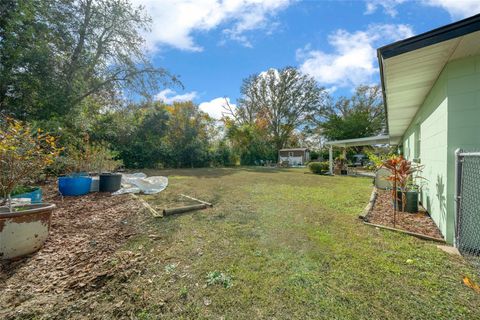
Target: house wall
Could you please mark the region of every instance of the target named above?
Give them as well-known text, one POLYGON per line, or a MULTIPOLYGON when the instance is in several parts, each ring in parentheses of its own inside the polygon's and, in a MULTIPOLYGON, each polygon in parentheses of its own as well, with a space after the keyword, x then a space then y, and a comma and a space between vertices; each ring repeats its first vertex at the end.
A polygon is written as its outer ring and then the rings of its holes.
POLYGON ((455 178, 455 158, 454 153, 457 148, 462 148, 466 150, 480 150, 480 56, 474 56, 450 62, 444 69, 403 137, 404 156, 410 160, 418 158, 425 167, 422 176, 426 178, 423 182, 421 198, 422 203, 426 208, 449 243, 453 243, 455 216, 454 206, 455 178))
POLYGON ((454 199, 455 191, 455 150, 460 148, 466 151, 480 151, 480 55, 475 56, 451 62, 445 69, 448 79, 448 106, 449 112, 448 125, 448 179, 453 182, 447 185, 447 211, 453 213, 448 216, 448 223, 451 228, 452 242, 454 235, 455 203, 454 199))
POLYGON ((446 212, 446 197, 441 189, 443 185, 447 183, 447 161, 448 115, 448 103, 446 83, 446 75, 442 74, 425 100, 404 136, 403 141, 403 150, 405 158, 412 161, 414 160, 418 161, 425 166, 421 176, 425 178, 416 182, 423 186, 421 191, 420 200, 432 217, 443 234, 447 235, 446 212))

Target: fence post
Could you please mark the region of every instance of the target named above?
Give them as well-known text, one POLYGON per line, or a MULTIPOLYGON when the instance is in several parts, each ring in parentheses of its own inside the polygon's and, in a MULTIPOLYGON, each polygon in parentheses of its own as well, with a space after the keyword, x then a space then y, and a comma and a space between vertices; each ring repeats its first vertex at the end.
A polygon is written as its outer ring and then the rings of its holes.
POLYGON ((455 152, 455 202, 454 200, 455 208, 455 215, 454 219, 455 227, 454 246, 457 247, 459 246, 459 225, 460 225, 459 221, 461 213, 461 199, 462 177, 462 172, 463 160, 462 149, 456 149, 455 152))

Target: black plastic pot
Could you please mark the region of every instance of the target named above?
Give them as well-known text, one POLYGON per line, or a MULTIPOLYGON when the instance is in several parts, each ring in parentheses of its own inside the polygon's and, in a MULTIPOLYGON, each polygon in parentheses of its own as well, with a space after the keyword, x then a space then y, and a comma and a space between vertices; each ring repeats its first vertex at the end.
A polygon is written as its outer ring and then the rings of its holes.
POLYGON ((121 187, 121 178, 123 176, 119 173, 102 173, 101 175, 100 173, 99 190, 101 192, 113 192, 118 191, 121 187))
POLYGON ((408 191, 405 193, 405 197, 406 203, 404 209, 402 204, 403 202, 403 198, 402 193, 401 191, 397 191, 397 209, 404 212, 415 213, 419 212, 418 211, 418 191, 408 191))

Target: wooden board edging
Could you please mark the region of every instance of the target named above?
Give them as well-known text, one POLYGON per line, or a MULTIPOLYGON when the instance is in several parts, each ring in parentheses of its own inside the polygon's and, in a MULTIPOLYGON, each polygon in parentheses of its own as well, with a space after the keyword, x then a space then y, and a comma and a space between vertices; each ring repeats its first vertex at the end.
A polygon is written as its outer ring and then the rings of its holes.
POLYGON ((443 239, 437 238, 409 231, 381 225, 374 224, 364 221, 363 223, 366 225, 396 232, 407 234, 425 240, 434 241, 436 242, 445 244, 447 242, 443 239))

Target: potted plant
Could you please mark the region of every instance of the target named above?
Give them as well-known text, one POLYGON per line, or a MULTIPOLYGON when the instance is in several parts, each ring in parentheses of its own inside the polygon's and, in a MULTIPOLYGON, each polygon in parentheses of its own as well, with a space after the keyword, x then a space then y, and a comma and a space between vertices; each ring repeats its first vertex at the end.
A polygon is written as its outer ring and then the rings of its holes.
MULTIPOLYGON (((420 186, 414 183, 424 178, 418 175, 423 170, 423 166, 412 162, 403 158, 403 156, 396 156, 385 160, 382 166, 390 171, 390 175, 387 179, 393 183, 392 194, 394 209, 400 209, 401 211, 414 213, 418 212, 418 197, 420 186)), ((395 213, 394 215, 394 225, 395 223, 395 213)))
POLYGON ((79 147, 73 146, 68 147, 64 156, 60 161, 65 162, 64 170, 68 173, 58 178, 58 188, 60 193, 64 196, 81 196, 89 193, 90 191, 92 180, 88 173, 90 169, 91 165, 90 155, 86 146, 88 145, 88 135, 84 140, 85 144, 79 147))
POLYGON ((121 185, 121 173, 114 173, 123 164, 121 160, 114 160, 117 154, 111 150, 106 145, 100 144, 94 144, 88 147, 91 161, 91 165, 94 170, 93 174, 97 174, 99 176, 98 183, 95 187, 93 182, 92 183, 92 191, 109 192, 114 192, 120 189, 121 185))
POLYGON ((347 167, 347 161, 345 157, 346 156, 340 155, 335 160, 335 166, 334 170, 335 174, 347 175, 348 172, 347 167))
POLYGON ((57 147, 55 138, 39 130, 35 132, 26 124, 11 118, 0 118, 0 190, 2 198, 0 205, 0 259, 11 259, 31 253, 39 249, 47 239, 50 225, 51 215, 55 205, 42 203, 19 205, 14 205, 12 201, 12 193, 19 185, 26 184, 32 180, 36 180, 46 166, 52 163, 60 151, 57 147))
POLYGON ((29 199, 30 203, 41 203, 42 201, 42 192, 41 188, 37 186, 19 185, 13 190, 11 195, 13 200, 14 199, 29 199))

